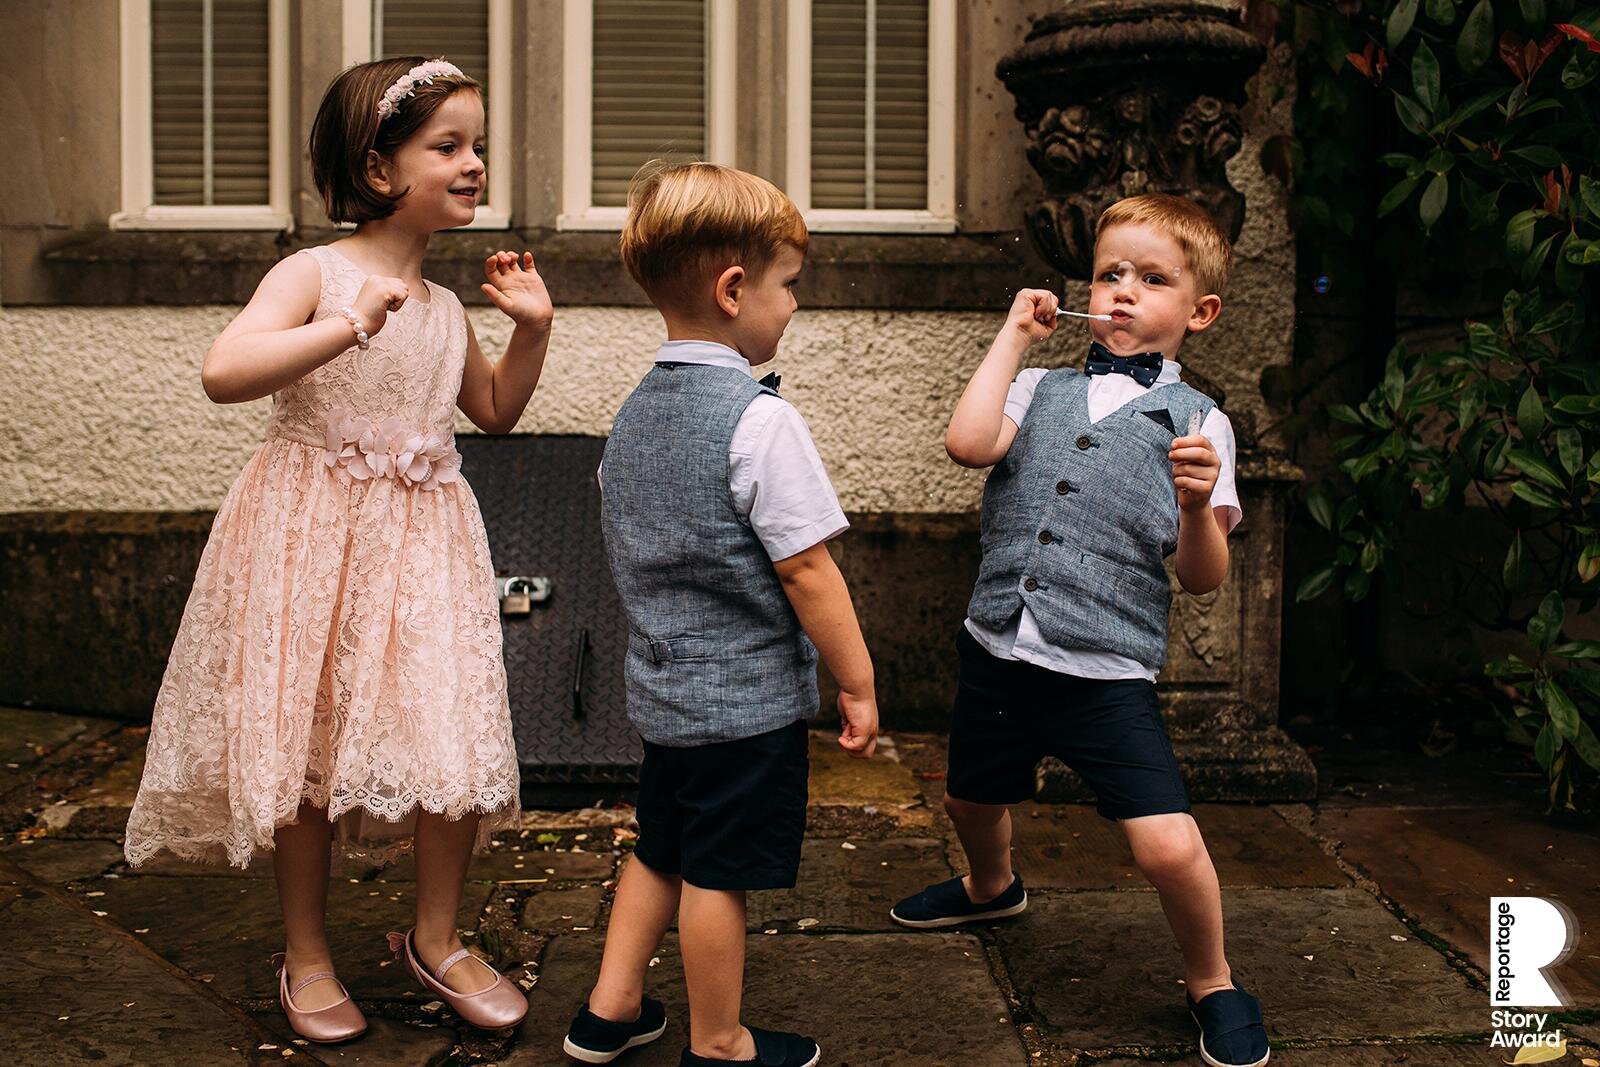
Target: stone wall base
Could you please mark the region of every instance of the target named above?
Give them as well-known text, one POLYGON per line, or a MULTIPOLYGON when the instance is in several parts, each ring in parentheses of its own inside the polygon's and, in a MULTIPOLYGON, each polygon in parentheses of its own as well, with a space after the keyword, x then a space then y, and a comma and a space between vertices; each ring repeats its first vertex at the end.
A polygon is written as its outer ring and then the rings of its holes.
MULTIPOLYGON (((1317 792, 1317 772, 1306 752, 1275 725, 1246 731, 1230 731, 1204 739, 1174 738, 1173 745, 1192 802, 1296 802, 1313 800, 1317 792)), ((1093 795, 1076 773, 1054 758, 1041 762, 1037 774, 1037 800, 1052 803, 1092 803, 1093 795)))

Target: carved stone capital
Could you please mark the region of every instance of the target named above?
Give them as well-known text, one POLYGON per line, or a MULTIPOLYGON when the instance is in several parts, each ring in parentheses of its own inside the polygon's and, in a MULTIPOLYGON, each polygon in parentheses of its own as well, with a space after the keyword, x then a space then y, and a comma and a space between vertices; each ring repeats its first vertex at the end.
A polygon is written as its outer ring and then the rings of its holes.
POLYGON ((1042 256, 1073 278, 1089 278, 1096 220, 1108 205, 1127 196, 1151 192, 1169 193, 1197 201, 1236 239, 1244 221, 1244 197, 1228 183, 1225 166, 1243 142, 1239 108, 1244 101, 1246 82, 1265 58, 1265 48, 1240 27, 1237 8, 1211 0, 1079 0, 1036 20, 1024 44, 999 61, 997 74, 1016 98, 1016 114, 1028 133, 1028 160, 1044 181, 1044 195, 1026 210, 1025 223, 1042 256))

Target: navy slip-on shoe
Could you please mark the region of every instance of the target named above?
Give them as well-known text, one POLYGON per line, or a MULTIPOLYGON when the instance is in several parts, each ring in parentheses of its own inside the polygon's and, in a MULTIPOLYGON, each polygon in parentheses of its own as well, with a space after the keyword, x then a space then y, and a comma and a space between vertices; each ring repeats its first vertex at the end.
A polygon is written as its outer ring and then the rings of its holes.
POLYGON ((761 1067, 814 1067, 820 1062, 820 1048, 814 1040, 792 1033, 768 1031, 747 1026, 756 1047, 755 1058, 734 1061, 713 1059, 699 1056, 685 1047, 679 1062, 679 1067, 727 1067, 731 1064, 757 1065, 761 1067))
POLYGON ((1270 1053, 1259 1000, 1245 991, 1235 982, 1232 989, 1220 990, 1207 995, 1197 1002, 1186 995, 1187 1007, 1200 1030, 1199 1051, 1204 1062, 1212 1067, 1261 1067, 1268 1062, 1270 1053))
POLYGON ((960 877, 932 885, 920 892, 899 902, 891 909, 890 917, 899 924, 913 928, 938 928, 1011 917, 1027 909, 1027 896, 1020 876, 1014 875, 1011 886, 991 901, 979 904, 970 899, 960 877))
POLYGON ((662 1036, 666 1027, 665 1012, 662 1003, 648 997, 642 997, 639 1017, 631 1022, 618 1022, 597 1016, 585 1005, 573 1019, 563 1043, 564 1050, 568 1056, 585 1063, 598 1064, 609 1063, 629 1049, 652 1042, 662 1036))

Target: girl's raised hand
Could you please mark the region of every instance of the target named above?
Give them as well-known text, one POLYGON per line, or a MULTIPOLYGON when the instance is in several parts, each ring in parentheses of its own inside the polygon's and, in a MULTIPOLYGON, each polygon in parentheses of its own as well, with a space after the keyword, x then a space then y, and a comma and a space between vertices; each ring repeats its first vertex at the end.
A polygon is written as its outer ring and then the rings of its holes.
POLYGON ((399 310, 409 298, 409 288, 400 278, 375 276, 367 277, 351 306, 361 321, 364 329, 370 337, 378 334, 384 325, 388 314, 399 310))
POLYGON ((553 303, 544 282, 535 269, 533 253, 524 251, 520 257, 515 252, 501 251, 485 259, 484 269, 487 280, 481 287, 487 297, 504 313, 519 325, 539 329, 548 329, 553 318, 553 303))

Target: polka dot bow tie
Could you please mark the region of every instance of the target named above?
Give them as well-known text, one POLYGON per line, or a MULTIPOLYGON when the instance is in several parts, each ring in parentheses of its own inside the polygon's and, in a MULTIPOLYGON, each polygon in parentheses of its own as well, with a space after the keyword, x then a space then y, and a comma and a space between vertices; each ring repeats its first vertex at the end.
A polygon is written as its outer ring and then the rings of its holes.
POLYGON ((1115 373, 1125 374, 1131 377, 1142 386, 1148 388, 1156 382, 1163 365, 1163 354, 1159 352, 1148 352, 1125 357, 1115 355, 1097 341, 1091 344, 1084 372, 1090 376, 1115 373))

